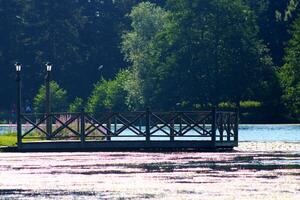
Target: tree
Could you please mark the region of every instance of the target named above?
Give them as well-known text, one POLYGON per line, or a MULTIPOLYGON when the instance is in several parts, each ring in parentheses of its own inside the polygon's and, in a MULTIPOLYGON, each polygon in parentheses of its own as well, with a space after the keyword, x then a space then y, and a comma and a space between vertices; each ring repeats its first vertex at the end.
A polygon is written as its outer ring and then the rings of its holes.
POLYGON ((244 0, 250 7, 253 12, 257 15, 257 21, 260 29, 259 31, 259 35, 265 42, 265 43, 270 50, 270 54, 272 57, 273 61, 276 66, 281 67, 283 64, 284 51, 284 47, 286 43, 290 37, 288 33, 288 28, 291 24, 295 17, 294 13, 294 9, 296 9, 295 4, 295 0, 278 1, 270 0, 244 0))
POLYGON ((130 15, 132 22, 132 30, 123 36, 123 50, 127 59, 132 63, 131 70, 134 75, 138 90, 143 100, 144 105, 150 105, 156 108, 163 109, 174 107, 178 102, 191 107, 196 104, 217 104, 222 101, 231 101, 235 102, 255 98, 269 87, 266 74, 274 75, 271 59, 268 55, 268 50, 258 38, 258 28, 253 14, 247 5, 238 0, 233 1, 225 0, 207 0, 199 1, 169 0, 166 7, 169 11, 149 3, 142 3, 133 9, 130 15))
MULTIPOLYGON (((62 89, 56 82, 52 81, 50 83, 50 87, 51 107, 51 111, 61 112, 62 111, 66 111, 67 105, 67 94, 66 90, 62 89)), ((45 112, 45 102, 46 96, 45 98, 46 93, 45 89, 45 85, 42 85, 38 91, 38 92, 34 99, 33 103, 33 107, 35 112, 45 112)))
POLYGON ((285 54, 285 59, 284 57, 285 62, 284 66, 280 70, 279 75, 281 83, 284 93, 282 97, 283 101, 285 105, 288 110, 290 117, 297 119, 299 119, 300 115, 300 59, 299 61, 300 55, 300 17, 298 17, 293 24, 291 31, 292 38, 288 43, 285 54))
POLYGON ((15 91, 14 84, 11 84, 14 78, 15 73, 13 66, 15 61, 20 61, 26 53, 24 52, 25 46, 23 42, 25 40, 24 33, 24 29, 26 22, 24 18, 26 11, 25 7, 26 7, 27 2, 25 1, 9 0, 11 1, 0 0, 0 67, 0 82, 2 85, 5 84, 5 87, 0 87, 0 92, 1 100, 0 109, 7 109, 12 103, 12 99, 16 99, 15 95, 16 94, 10 91, 15 91))
POLYGON ((82 99, 78 97, 77 96, 74 100, 69 106, 68 112, 81 112, 83 108, 83 99, 82 99))
POLYGON ((110 110, 118 111, 122 111, 127 110, 127 107, 125 103, 127 94, 124 88, 124 82, 125 82, 129 72, 126 70, 121 70, 117 75, 115 79, 111 80, 107 80, 103 79, 100 81, 95 85, 91 95, 88 99, 87 105, 87 109, 86 110, 93 113, 110 110))
MULTIPOLYGON (((111 78, 115 76, 118 71, 126 65, 121 54, 120 49, 121 32, 126 28, 124 21, 126 21, 125 13, 127 8, 122 11, 123 7, 128 7, 128 9, 132 6, 132 2, 112 1, 113 0, 99 1, 70 1, 64 2, 56 0, 23 0, 25 1, 14 0, 8 1, 4 0, 0 0, 0 66, 0 80, 6 82, 11 82, 14 78, 13 64, 16 60, 22 63, 24 72, 22 77, 27 86, 23 88, 27 99, 31 99, 37 89, 37 81, 43 78, 42 70, 45 62, 50 61, 53 65, 53 70, 56 78, 60 80, 69 93, 71 100, 77 96, 86 97, 92 88, 93 85, 101 75, 107 78, 111 78), (104 66, 100 71, 99 66, 104 66)), ((8 107, 15 94, 9 91, 14 91, 13 84, 8 84, 7 87, 0 88, 0 94, 3 96, 0 107, 8 107)))
MULTIPOLYGON (((267 88, 266 73, 271 74, 275 72, 272 66, 272 62, 267 49, 258 36, 258 28, 254 16, 249 7, 239 0, 230 1, 226 0, 198 1, 186 2, 188 1, 177 1, 169 0, 168 4, 174 15, 177 20, 180 31, 173 31, 173 35, 177 34, 177 46, 180 50, 176 56, 181 66, 185 66, 186 70, 190 72, 191 76, 187 76, 185 81, 189 81, 191 90, 184 96, 189 96, 196 93, 207 94, 206 100, 215 104, 225 100, 236 102, 259 97, 262 89, 267 88), (200 88, 193 83, 199 82, 206 88, 200 88)), ((195 99, 194 102, 200 102, 206 99, 195 99)))
POLYGON ((163 32, 167 27, 170 21, 170 13, 152 3, 147 2, 145 3, 141 3, 137 6, 133 8, 129 16, 132 21, 131 25, 133 29, 123 35, 122 48, 126 60, 132 64, 130 71, 132 74, 127 78, 128 103, 132 109, 138 109, 146 105, 153 105, 153 98, 155 98, 156 92, 158 89, 156 83, 158 83, 159 76, 163 74, 165 69, 161 68, 161 73, 157 67, 159 66, 159 61, 161 54, 161 49, 156 48, 156 38, 158 34, 163 32))

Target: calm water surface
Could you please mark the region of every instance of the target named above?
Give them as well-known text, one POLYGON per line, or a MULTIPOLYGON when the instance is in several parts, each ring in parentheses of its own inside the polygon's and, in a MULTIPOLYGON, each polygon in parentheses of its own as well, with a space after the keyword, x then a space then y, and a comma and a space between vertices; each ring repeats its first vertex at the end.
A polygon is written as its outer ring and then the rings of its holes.
MULTIPOLYGON (((56 199, 60 200, 77 199, 168 199, 209 199, 213 200, 234 199, 264 200, 269 199, 300 199, 300 125, 240 125, 240 140, 249 142, 242 142, 236 152, 222 153, 182 152, 164 153, 110 152, 64 153, 0 153, 0 199, 56 199)), ((2 132, 8 131, 2 126, 2 132)))
POLYGON ((239 134, 239 140, 242 141, 299 141, 300 143, 300 125, 240 125, 239 134))

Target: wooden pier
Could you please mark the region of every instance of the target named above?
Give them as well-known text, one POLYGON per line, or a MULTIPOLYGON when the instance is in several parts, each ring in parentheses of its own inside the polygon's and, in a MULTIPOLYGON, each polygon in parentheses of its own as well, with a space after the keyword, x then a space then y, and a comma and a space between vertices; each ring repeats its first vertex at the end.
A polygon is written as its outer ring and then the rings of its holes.
POLYGON ((149 109, 145 111, 135 112, 106 112, 93 114, 84 112, 76 113, 53 113, 47 114, 43 113, 27 114, 21 113, 18 125, 18 151, 115 151, 138 150, 206 150, 231 149, 238 145, 238 135, 239 115, 238 110, 232 111, 218 111, 215 109, 208 111, 152 112, 149 109))

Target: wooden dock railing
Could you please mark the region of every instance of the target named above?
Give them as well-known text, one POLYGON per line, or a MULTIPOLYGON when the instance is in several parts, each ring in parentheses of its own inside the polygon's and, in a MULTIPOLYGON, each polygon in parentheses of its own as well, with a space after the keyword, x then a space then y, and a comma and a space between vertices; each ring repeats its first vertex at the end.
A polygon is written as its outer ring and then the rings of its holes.
POLYGON ((18 132, 18 136, 21 140, 18 145, 21 147, 23 143, 34 140, 49 141, 79 141, 83 143, 90 141, 108 142, 113 140, 124 141, 141 141, 150 142, 159 140, 164 141, 210 141, 213 145, 224 144, 229 141, 237 147, 238 141, 238 110, 232 112, 226 111, 218 111, 214 109, 210 111, 151 112, 149 109, 145 111, 135 112, 118 112, 88 113, 84 112, 76 113, 52 113, 48 115, 44 113, 25 114, 21 114, 20 128, 18 132), (47 127, 50 118, 51 123, 51 128, 47 127))

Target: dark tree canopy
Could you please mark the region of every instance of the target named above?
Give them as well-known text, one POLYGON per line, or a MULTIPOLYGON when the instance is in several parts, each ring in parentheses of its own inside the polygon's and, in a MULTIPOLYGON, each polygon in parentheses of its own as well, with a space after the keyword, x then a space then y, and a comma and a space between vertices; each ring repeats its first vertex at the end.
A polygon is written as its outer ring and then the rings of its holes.
POLYGON ((297 52, 300 45, 297 40, 298 28, 299 0, 278 1, 272 0, 170 0, 70 0, 66 1, 56 0, 0 0, 0 80, 1 84, 0 91, 0 110, 10 111, 16 97, 14 78, 14 64, 17 60, 22 63, 23 101, 32 102, 44 82, 45 70, 45 62, 49 61, 53 63, 52 79, 67 91, 66 98, 72 102, 62 108, 77 111, 83 107, 94 112, 104 110, 138 110, 150 106, 158 110, 203 108, 215 105, 231 105, 245 102, 263 107, 262 112, 274 116, 274 112, 280 108, 282 115, 287 114, 290 118, 299 119, 298 85, 297 72, 298 65, 297 52))
POLYGON ((149 3, 143 3, 133 9, 130 15, 132 22, 132 30, 123 36, 123 48, 126 57, 132 64, 131 70, 137 85, 129 90, 129 94, 135 91, 131 96, 137 97, 142 96, 144 106, 148 105, 162 109, 174 106, 179 103, 192 106, 198 104, 217 104, 223 101, 237 102, 249 99, 259 99, 260 90, 266 91, 267 87, 265 74, 274 73, 271 59, 266 48, 258 36, 258 29, 255 19, 248 6, 237 0, 233 1, 226 0, 188 1, 168 0, 167 5, 168 11, 149 3), (141 93, 136 95, 136 90, 141 93))
POLYGON ((281 82, 281 85, 283 89, 283 94, 282 98, 285 105, 289 111, 290 117, 294 118, 298 118, 300 115, 300 16, 295 21, 292 27, 291 33, 292 37, 288 43, 288 47, 286 48, 285 61, 285 65, 281 69, 279 74, 281 82))

